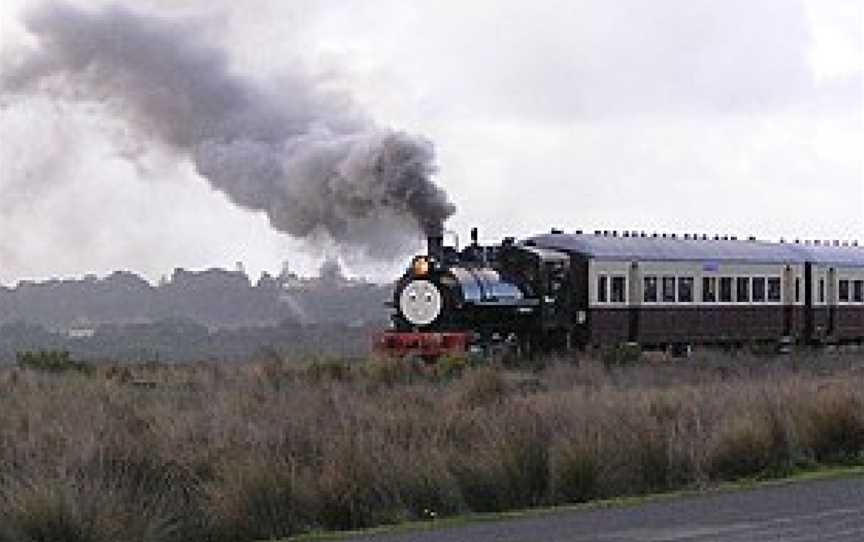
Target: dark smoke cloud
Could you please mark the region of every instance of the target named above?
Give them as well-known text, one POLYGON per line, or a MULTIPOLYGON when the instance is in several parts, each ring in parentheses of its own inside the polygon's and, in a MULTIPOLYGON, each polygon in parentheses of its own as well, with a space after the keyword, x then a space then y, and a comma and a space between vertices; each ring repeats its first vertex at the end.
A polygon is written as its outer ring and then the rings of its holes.
POLYGON ((327 235, 341 245, 362 250, 374 257, 394 256, 392 240, 438 230, 454 210, 443 190, 432 182, 435 155, 430 141, 398 131, 381 128, 357 112, 343 97, 323 91, 309 79, 299 75, 280 81, 279 88, 270 88, 230 72, 225 53, 199 43, 194 26, 134 12, 119 6, 92 12, 65 4, 48 4, 30 12, 24 22, 39 44, 0 80, 0 88, 7 93, 45 92, 74 102, 101 102, 130 122, 138 136, 167 146, 191 158, 199 174, 240 207, 265 212, 274 228, 296 237, 327 235), (407 227, 406 232, 393 233, 393 225, 407 227))

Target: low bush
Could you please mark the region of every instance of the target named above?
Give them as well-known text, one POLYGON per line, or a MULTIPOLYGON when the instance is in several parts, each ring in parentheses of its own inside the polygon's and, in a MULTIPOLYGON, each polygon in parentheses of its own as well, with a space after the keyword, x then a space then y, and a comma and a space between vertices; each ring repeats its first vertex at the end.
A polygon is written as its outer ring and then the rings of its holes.
POLYGON ((227 542, 237 540, 269 540, 289 537, 310 530, 319 514, 315 481, 310 472, 289 461, 259 461, 251 464, 226 466, 225 472, 220 475, 220 483, 211 486, 210 501, 210 531, 215 540, 227 542))
POLYGON ((807 423, 805 429, 808 448, 812 451, 815 460, 819 462, 834 461, 844 462, 859 459, 864 453, 864 398, 860 392, 856 393, 840 385, 825 385, 814 394, 806 408, 807 423))
POLYGON ((594 442, 594 437, 587 434, 580 438, 561 440, 550 450, 550 462, 552 498, 554 502, 577 503, 589 501, 601 496, 601 480, 602 460, 597 446, 594 442))
POLYGON ((74 372, 89 374, 94 371, 93 366, 85 362, 77 361, 73 360, 69 352, 65 351, 44 350, 42 351, 31 351, 17 352, 16 357, 18 368, 51 373, 74 372))
POLYGON ((239 542, 291 536, 308 531, 359 528, 408 520, 426 520, 464 512, 487 512, 699 486, 716 481, 771 476, 819 463, 864 462, 864 375, 853 362, 825 371, 812 361, 759 367, 756 359, 705 358, 705 364, 670 361, 661 367, 605 365, 597 360, 558 361, 533 374, 490 366, 470 367, 454 360, 443 368, 392 360, 355 364, 323 361, 300 367, 275 358, 253 365, 100 366, 81 378, 65 356, 34 356, 22 358, 21 367, 0 370, 0 542, 82 541, 239 542), (133 386, 134 382, 153 382, 151 387, 133 386))

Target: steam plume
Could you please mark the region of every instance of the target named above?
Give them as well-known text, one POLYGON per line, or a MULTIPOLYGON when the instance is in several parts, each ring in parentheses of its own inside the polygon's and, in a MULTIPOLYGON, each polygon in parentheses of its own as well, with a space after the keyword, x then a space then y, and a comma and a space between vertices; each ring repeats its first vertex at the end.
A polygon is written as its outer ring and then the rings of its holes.
POLYGON ((29 13, 24 23, 38 41, 38 46, 0 80, 0 87, 6 94, 58 90, 64 100, 105 102, 127 119, 141 137, 157 141, 192 159, 197 171, 238 206, 265 212, 274 228, 299 238, 324 233, 341 245, 361 249, 376 257, 390 255, 382 237, 393 238, 393 223, 414 229, 398 235, 415 235, 417 230, 429 233, 438 230, 454 210, 443 190, 432 182, 435 155, 430 141, 401 132, 381 128, 352 109, 345 101, 327 93, 302 76, 291 77, 274 90, 230 72, 224 53, 197 42, 193 31, 169 20, 141 14, 116 6, 93 12, 65 4, 49 4, 29 13))

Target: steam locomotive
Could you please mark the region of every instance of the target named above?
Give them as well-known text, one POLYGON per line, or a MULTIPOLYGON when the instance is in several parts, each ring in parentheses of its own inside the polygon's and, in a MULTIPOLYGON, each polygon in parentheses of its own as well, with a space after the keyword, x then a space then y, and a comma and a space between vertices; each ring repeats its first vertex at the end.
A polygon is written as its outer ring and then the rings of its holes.
POLYGON ((633 343, 646 348, 688 348, 693 345, 740 345, 757 342, 785 346, 809 343, 861 343, 864 339, 864 250, 857 242, 801 241, 777 243, 731 237, 607 231, 564 233, 558 229, 517 242, 513 237, 493 246, 479 245, 476 227, 471 233, 471 243, 463 249, 445 245, 443 235, 429 236, 427 254, 415 256, 394 289, 392 328, 377 338, 377 350, 391 355, 433 358, 449 353, 506 349, 527 354, 633 343))

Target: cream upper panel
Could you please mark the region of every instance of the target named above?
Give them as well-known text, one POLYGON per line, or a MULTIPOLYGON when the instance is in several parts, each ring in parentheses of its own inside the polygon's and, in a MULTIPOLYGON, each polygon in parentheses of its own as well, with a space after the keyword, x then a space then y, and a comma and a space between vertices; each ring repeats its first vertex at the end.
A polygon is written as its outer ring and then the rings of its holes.
MULTIPOLYGON (((804 304, 803 286, 804 266, 800 264, 749 264, 714 262, 694 262, 690 261, 676 262, 664 261, 660 262, 644 261, 640 262, 589 260, 589 293, 591 304, 606 307, 620 307, 622 303, 613 302, 611 294, 613 276, 624 277, 626 281, 626 298, 623 304, 628 306, 643 304, 643 282, 645 277, 671 277, 692 279, 692 301, 683 303, 676 300, 675 305, 695 305, 703 303, 703 277, 741 277, 748 278, 752 281, 752 277, 779 278, 781 282, 781 294, 780 301, 764 301, 753 304, 766 305, 787 303, 804 304), (605 302, 598 295, 601 284, 606 287, 605 302), (798 283, 798 296, 795 300, 795 286, 796 278, 798 283), (601 276, 607 277, 601 280, 601 276)), ((733 295, 737 294, 737 283, 733 288, 733 295)), ((662 302, 654 302, 649 305, 662 305, 662 302)), ((718 301, 709 303, 715 305, 724 303, 718 301)), ((734 301, 730 304, 741 305, 742 303, 734 301)))
POLYGON ((840 301, 840 281, 849 281, 850 293, 854 287, 854 280, 864 280, 864 268, 854 267, 838 267, 821 264, 812 264, 812 297, 814 305, 858 305, 862 303, 853 301, 840 301))

